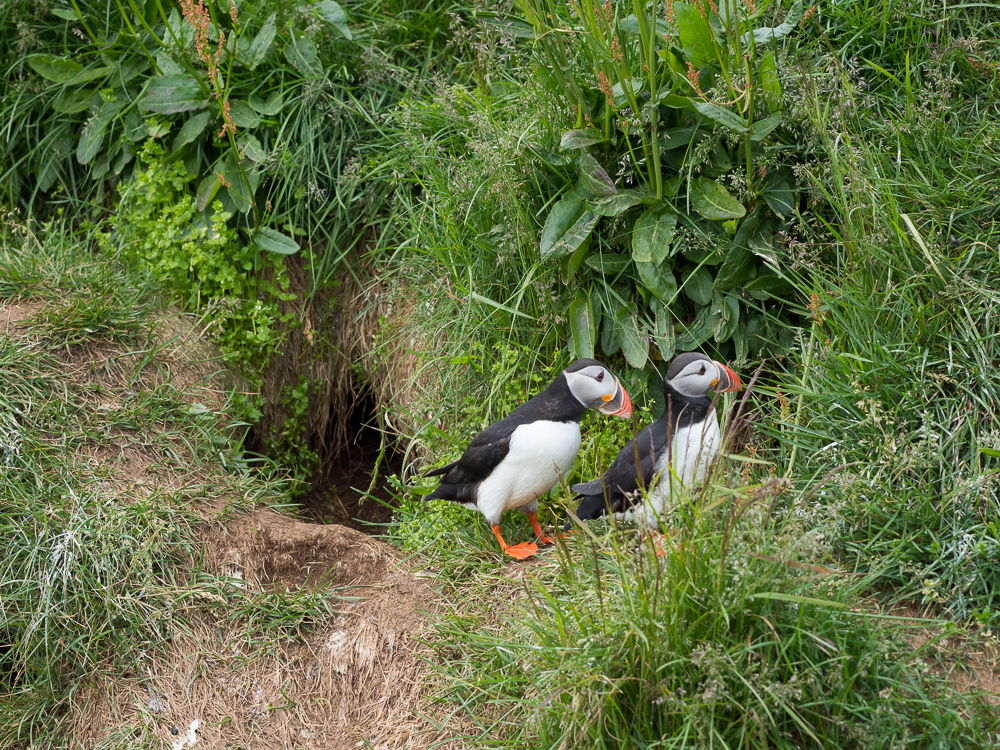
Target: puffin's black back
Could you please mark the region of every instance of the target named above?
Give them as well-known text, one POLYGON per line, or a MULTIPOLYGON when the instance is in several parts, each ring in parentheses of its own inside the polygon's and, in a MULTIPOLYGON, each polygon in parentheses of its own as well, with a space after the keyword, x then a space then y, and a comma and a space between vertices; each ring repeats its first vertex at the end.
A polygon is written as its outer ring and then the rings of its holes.
MULTIPOLYGON (((635 499, 632 495, 641 487, 648 491, 655 472, 656 460, 670 449, 673 436, 678 428, 703 421, 712 407, 712 401, 706 396, 688 397, 673 388, 665 378, 664 393, 667 406, 660 417, 641 431, 620 452, 606 472, 600 477, 585 483, 575 484, 572 488, 581 498, 575 515, 583 521, 602 516, 609 508, 613 512, 620 512, 634 504, 635 499)), ((688 360, 675 369, 674 364, 684 355, 679 355, 667 372, 683 369, 688 360)), ((564 529, 568 529, 572 523, 566 522, 564 529)))
MULTIPOLYGON (((444 475, 438 488, 424 499, 443 499, 466 503, 475 502, 475 491, 478 486, 508 454, 511 434, 520 426, 538 421, 567 422, 580 422, 587 408, 572 394, 565 375, 561 372, 547 388, 514 410, 509 415, 480 432, 471 442, 459 460, 429 472, 425 476, 444 475)), ((591 365, 601 365, 595 360, 579 360, 565 370, 572 372, 591 365)))

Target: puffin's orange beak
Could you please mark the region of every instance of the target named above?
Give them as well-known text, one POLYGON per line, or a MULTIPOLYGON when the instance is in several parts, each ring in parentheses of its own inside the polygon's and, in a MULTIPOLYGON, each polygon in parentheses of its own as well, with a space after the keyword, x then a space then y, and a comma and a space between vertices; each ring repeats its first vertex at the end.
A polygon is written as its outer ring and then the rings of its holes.
POLYGON ((616 393, 598 410, 605 414, 627 418, 631 417, 632 409, 632 405, 628 393, 620 383, 620 381, 616 381, 618 386, 616 393))
POLYGON ((742 390, 743 386, 738 375, 731 369, 727 366, 718 362, 713 362, 717 367, 719 373, 719 377, 715 389, 718 392, 738 392, 742 390))

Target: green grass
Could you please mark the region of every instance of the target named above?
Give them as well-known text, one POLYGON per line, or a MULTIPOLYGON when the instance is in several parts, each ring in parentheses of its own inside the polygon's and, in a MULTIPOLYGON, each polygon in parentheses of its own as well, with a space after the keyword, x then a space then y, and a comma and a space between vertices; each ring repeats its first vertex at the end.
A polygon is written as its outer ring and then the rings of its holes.
MULTIPOLYGON (((595 538, 578 534, 550 565, 523 568, 530 581, 520 599, 502 581, 515 573, 501 561, 485 524, 460 508, 405 499, 393 537, 453 589, 457 609, 439 623, 440 656, 451 687, 444 700, 461 706, 478 730, 468 741, 501 747, 980 747, 998 742, 996 718, 981 703, 952 693, 907 641, 908 628, 955 628, 993 645, 998 619, 996 556, 1000 543, 996 350, 1000 141, 997 129, 998 22, 986 7, 921 12, 898 2, 870 2, 822 8, 776 50, 786 109, 801 127, 795 147, 807 157, 795 176, 812 216, 802 214, 775 245, 781 273, 796 286, 802 323, 785 357, 770 360, 749 404, 753 427, 746 450, 765 463, 750 472, 756 483, 787 475, 790 487, 767 520, 752 506, 733 528, 732 491, 713 490, 717 508, 683 519, 681 554, 659 561, 637 548, 634 536, 595 523, 595 538), (853 608, 862 595, 889 607, 904 602, 958 623, 885 621, 853 608), (838 576, 818 576, 772 560, 837 568, 838 576), (731 550, 722 540, 737 527, 746 547, 731 550), (823 539, 815 549, 795 544, 808 539, 823 539)), ((627 436, 601 422, 594 431, 610 437, 580 462, 584 478, 605 467, 627 436)), ((484 424, 476 412, 447 438, 426 433, 438 465, 484 424)), ((502 529, 514 539, 528 538, 526 523, 513 513, 502 529)), ((517 316, 507 316, 502 330, 508 342, 516 337, 517 316)), ((740 485, 732 471, 719 477, 726 488, 740 485)), ((490 116, 500 122, 506 113, 497 105, 490 116)), ((463 214, 480 222, 476 205, 463 214)), ((551 504, 570 501, 565 490, 551 504)))
MULTIPOLYGON (((493 568, 481 567, 453 586, 451 613, 439 619, 433 640, 449 685, 440 698, 465 710, 476 728, 464 740, 486 747, 739 747, 744 748, 981 747, 1000 738, 998 719, 975 700, 952 693, 903 639, 909 628, 921 629, 933 624, 886 621, 854 606, 857 589, 851 576, 825 568, 842 519, 815 507, 812 496, 779 491, 780 484, 768 483, 731 490, 714 487, 697 496, 672 519, 677 550, 658 558, 633 530, 597 521, 544 555, 545 563, 519 569, 514 582, 514 565, 498 578, 493 568)), ((735 473, 726 477, 725 487, 740 484, 735 473)))
MULTIPOLYGON (((805 409, 801 429, 783 433, 788 441, 800 444, 804 473, 820 472, 839 463, 852 463, 825 498, 843 505, 848 526, 839 543, 845 560, 867 586, 876 586, 894 599, 930 605, 954 617, 995 629, 1000 608, 993 560, 1000 543, 996 462, 992 454, 1000 429, 996 404, 1000 383, 996 376, 998 279, 1000 130, 996 124, 998 60, 994 44, 974 44, 968 39, 997 40, 996 19, 975 10, 941 19, 942 34, 938 48, 915 45, 937 19, 907 17, 887 28, 875 13, 834 11, 831 44, 850 34, 858 56, 872 61, 827 66, 847 116, 834 119, 824 100, 807 98, 807 110, 816 132, 826 132, 827 165, 813 174, 814 186, 830 204, 829 225, 812 233, 817 262, 801 268, 803 294, 815 293, 822 318, 814 323, 815 336, 793 370, 805 409)), ((823 81, 813 78, 813 91, 822 91, 823 81)))

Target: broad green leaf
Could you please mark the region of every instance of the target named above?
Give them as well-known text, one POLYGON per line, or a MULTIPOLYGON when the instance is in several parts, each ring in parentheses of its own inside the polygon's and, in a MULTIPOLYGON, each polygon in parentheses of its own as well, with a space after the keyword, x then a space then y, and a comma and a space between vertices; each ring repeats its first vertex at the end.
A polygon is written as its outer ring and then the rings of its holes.
POLYGON ((196 204, 199 211, 204 211, 208 205, 212 202, 222 185, 214 168, 210 173, 203 178, 199 184, 196 194, 196 204))
POLYGON ((615 318, 609 314, 604 317, 602 329, 601 342, 601 349, 607 356, 612 356, 621 350, 621 344, 617 335, 615 318))
POLYGON ((590 246, 592 237, 588 236, 572 253, 567 261, 566 278, 566 284, 576 274, 585 259, 590 246))
POLYGON ((773 51, 769 50, 762 58, 758 78, 766 104, 772 113, 776 112, 781 108, 782 96, 782 90, 776 67, 773 51))
POLYGON ((264 60, 276 35, 276 26, 275 24, 276 14, 272 13, 267 19, 251 43, 248 53, 249 68, 253 70, 264 60))
POLYGON ((41 165, 35 171, 36 185, 39 192, 47 192, 54 183, 58 176, 58 170, 55 158, 50 157, 41 165))
POLYGON ((312 40, 307 37, 297 37, 293 35, 291 39, 284 47, 284 54, 287 60, 294 68, 307 77, 318 77, 321 72, 321 66, 317 50, 312 40))
POLYGON ((76 154, 78 162, 82 165, 89 164, 99 152, 106 129, 117 113, 117 108, 113 102, 105 102, 92 117, 88 120, 83 129, 78 144, 76 154))
POLYGON ((588 238, 599 217, 588 209, 584 201, 574 196, 567 196, 558 201, 549 213, 542 231, 540 246, 540 253, 542 258, 558 257, 571 253, 578 248, 583 241, 588 238))
POLYGON ((729 194, 725 187, 713 180, 706 177, 699 177, 690 182, 690 194, 693 207, 704 217, 713 220, 736 218, 742 218, 746 213, 745 207, 729 194))
POLYGON ((240 129, 253 128, 260 124, 259 118, 246 101, 238 99, 229 99, 230 114, 235 125, 240 129))
POLYGON ((79 73, 66 83, 69 85, 76 85, 81 84, 95 80, 104 78, 113 71, 114 66, 103 66, 88 68, 79 73))
MULTIPOLYGON (((758 44, 765 44, 784 37, 791 33, 802 18, 803 14, 803 5, 802 0, 796 0, 791 7, 785 17, 784 21, 779 25, 775 27, 766 27, 754 29, 752 33, 755 40, 758 44)), ((743 44, 749 43, 749 33, 743 35, 743 44)))
POLYGON ((711 302, 713 281, 711 272, 706 267, 702 266, 694 271, 684 283, 684 290, 688 297, 694 302, 699 305, 707 305, 711 302))
POLYGON ((712 31, 708 23, 696 5, 678 0, 673 4, 679 35, 685 58, 699 69, 717 61, 713 43, 712 31))
POLYGON ((251 176, 246 173, 246 167, 242 172, 235 155, 231 150, 226 157, 224 165, 224 175, 228 186, 228 193, 239 213, 247 213, 253 207, 254 193, 259 176, 251 176))
POLYGON ((567 150, 585 148, 605 140, 603 133, 592 127, 570 130, 563 133, 560 143, 560 150, 567 150))
POLYGON ((594 358, 597 332, 589 293, 581 288, 577 292, 569 309, 569 324, 574 344, 575 358, 594 358))
POLYGON ((756 272, 755 258, 749 247, 749 239, 759 226, 760 220, 760 210, 756 210, 743 221, 735 235, 733 242, 717 272, 714 283, 714 289, 725 291, 739 287, 754 277, 756 272))
MULTIPOLYGON (((626 97, 625 90, 623 81, 612 85, 612 97, 618 102, 624 101, 626 97)), ((641 78, 631 78, 629 81, 631 92, 635 97, 645 88, 645 80, 641 78)))
POLYGON ((662 305, 656 305, 655 310, 654 330, 652 335, 663 360, 669 362, 674 356, 676 349, 676 334, 674 329, 672 316, 668 308, 662 305))
POLYGON ((769 181, 762 195, 770 208, 779 216, 784 219, 790 219, 794 214, 795 194, 789 182, 783 177, 775 177, 769 181))
POLYGON ((55 15, 65 20, 72 21, 80 20, 80 16, 73 7, 50 7, 50 11, 55 15))
POLYGON ((141 110, 167 114, 203 109, 208 105, 201 87, 195 79, 189 76, 175 75, 158 76, 151 80, 139 105, 141 110))
POLYGON ((319 17, 336 28, 349 40, 354 39, 348 25, 348 18, 346 13, 340 5, 332 0, 322 0, 314 6, 319 17))
MULTIPOLYGON (((635 14, 631 14, 619 22, 619 28, 631 34, 640 34, 640 27, 638 19, 635 14)), ((664 20, 656 19, 656 29, 659 34, 664 35, 669 35, 670 31, 670 26, 664 20)))
POLYGON ((257 164, 262 163, 266 158, 266 154, 259 140, 252 134, 244 134, 238 142, 237 145, 240 152, 243 157, 257 164))
POLYGON ((672 272, 667 264, 663 263, 643 262, 639 261, 636 265, 640 279, 644 285, 648 289, 659 299, 665 303, 672 303, 677 293, 677 284, 672 272))
POLYGON ((128 83, 142 75, 151 67, 151 61, 144 55, 142 56, 134 56, 120 60, 114 73, 111 82, 114 87, 128 83))
POLYGON ((747 328, 746 332, 749 350, 752 356, 756 356, 760 353, 762 349, 771 343, 771 334, 768 322, 765 316, 761 314, 756 314, 751 317, 747 323, 747 328))
POLYGON ((134 159, 134 155, 129 149, 124 149, 112 166, 112 170, 116 175, 120 175, 125 167, 134 159))
POLYGON ((638 190, 622 190, 613 195, 599 198, 588 201, 588 207, 596 214, 600 216, 614 217, 622 213, 629 208, 636 205, 641 202, 642 196, 638 190))
POLYGON ((94 89, 79 89, 63 88, 60 92, 53 100, 51 106, 57 112, 65 114, 74 114, 89 109, 90 105, 90 101, 96 93, 94 89))
POLYGON ((726 254, 725 259, 719 268, 714 283, 714 289, 724 291, 734 289, 742 286, 753 278, 756 268, 754 255, 746 246, 734 246, 726 254))
POLYGON ((627 268, 630 261, 627 256, 617 253, 600 253, 586 257, 585 264, 604 275, 617 275, 627 268))
POLYGON ((692 106, 692 99, 675 93, 676 89, 674 83, 669 83, 661 88, 655 99, 655 104, 676 109, 690 109, 692 106))
POLYGON ((713 313, 716 317, 713 326, 713 337, 717 343, 723 343, 731 338, 735 332, 739 321, 739 303, 736 297, 716 293, 713 297, 713 313))
POLYGON ((677 338, 676 343, 677 349, 684 351, 690 351, 699 347, 712 336, 716 317, 713 313, 711 304, 701 307, 693 320, 677 338))
POLYGON ((1000 451, 994 449, 986 448, 979 448, 980 452, 985 455, 992 457, 1000 457, 1000 451))
POLYGON ((270 93, 266 99, 256 94, 250 95, 249 102, 250 107, 260 114, 268 116, 274 116, 279 114, 283 105, 283 98, 281 92, 276 90, 270 93))
POLYGON ((747 334, 747 327, 744 321, 740 320, 737 325, 732 338, 734 345, 736 354, 735 361, 741 361, 746 359, 749 353, 747 334))
POLYGON ((152 138, 159 138, 170 132, 171 127, 171 123, 165 122, 154 121, 149 123, 149 127, 147 135, 152 138))
POLYGON ((640 330, 637 313, 633 305, 622 305, 615 314, 615 322, 619 340, 626 360, 633 368, 640 369, 644 367, 648 358, 649 346, 648 337, 640 330))
POLYGON ((175 152, 179 150, 184 146, 194 141, 204 132, 209 120, 209 113, 206 111, 194 115, 185 121, 177 135, 174 139, 172 146, 172 151, 175 152))
POLYGON ((777 297, 788 292, 791 288, 791 284, 783 278, 775 274, 762 272, 757 278, 744 285, 744 289, 752 298, 760 300, 766 300, 773 296, 777 297))
POLYGON ((159 49, 156 55, 156 65, 161 75, 183 75, 183 68, 175 61, 170 56, 164 49, 159 49))
POLYGON ((755 142, 759 142, 776 129, 781 121, 781 113, 776 113, 763 120, 758 121, 753 124, 750 129, 750 133, 751 141, 755 142))
POLYGON ((149 123, 145 121, 136 109, 131 108, 125 118, 125 122, 124 133, 126 138, 132 142, 136 142, 145 139, 148 133, 149 127, 149 123))
POLYGON ((252 243, 259 248, 265 251, 283 255, 292 255, 299 251, 300 247, 295 240, 276 230, 268 227, 263 227, 252 235, 252 243))
POLYGON ((660 264, 668 257, 675 227, 677 216, 673 209, 668 206, 663 205, 650 208, 640 215, 633 229, 632 240, 632 258, 638 262, 651 262, 655 264, 660 264))
POLYGON ((26 61, 37 74, 50 81, 58 83, 65 83, 73 79, 83 71, 83 66, 76 62, 68 59, 46 54, 35 54, 27 56, 26 61))
POLYGON ((583 150, 580 155, 580 185, 588 194, 596 196, 607 196, 617 194, 617 189, 607 172, 593 156, 583 150))
POLYGON ((730 110, 722 106, 709 102, 692 99, 692 104, 695 109, 708 119, 720 124, 729 129, 741 134, 746 133, 747 129, 742 120, 739 116, 730 110))

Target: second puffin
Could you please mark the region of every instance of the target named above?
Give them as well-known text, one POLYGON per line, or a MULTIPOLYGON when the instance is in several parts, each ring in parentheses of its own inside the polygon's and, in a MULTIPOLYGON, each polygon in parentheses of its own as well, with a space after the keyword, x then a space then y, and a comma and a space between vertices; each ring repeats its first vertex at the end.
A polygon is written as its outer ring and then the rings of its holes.
POLYGON ((631 416, 631 401, 620 381, 602 363, 592 359, 580 359, 562 371, 547 388, 498 422, 486 428, 473 439, 459 460, 429 472, 427 476, 443 475, 439 487, 425 498, 450 500, 483 513, 505 553, 522 560, 539 550, 533 541, 509 546, 501 535, 499 524, 502 511, 516 508, 527 514, 537 538, 543 544, 551 541, 543 533, 537 518, 537 499, 569 473, 581 444, 580 420, 588 409, 596 409, 606 414, 627 418, 631 416))
POLYGON ((721 435, 710 393, 740 391, 743 385, 734 370, 700 353, 686 353, 678 356, 671 363, 664 379, 665 410, 659 418, 639 432, 621 451, 603 476, 585 483, 573 485, 572 489, 581 496, 576 515, 581 520, 597 518, 609 509, 613 512, 624 512, 638 501, 643 505, 628 515, 655 527, 668 507, 674 489, 687 488, 702 481, 707 468, 719 450, 721 435), (637 491, 641 488, 646 491, 643 499, 637 491))

